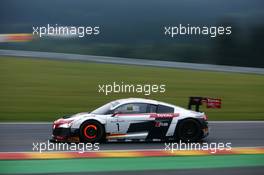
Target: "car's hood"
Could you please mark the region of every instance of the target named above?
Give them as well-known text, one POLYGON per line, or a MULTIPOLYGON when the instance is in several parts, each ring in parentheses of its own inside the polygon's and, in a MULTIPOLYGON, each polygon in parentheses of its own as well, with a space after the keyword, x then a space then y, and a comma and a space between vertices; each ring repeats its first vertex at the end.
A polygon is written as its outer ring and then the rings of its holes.
POLYGON ((65 116, 62 118, 66 119, 75 120, 85 117, 89 117, 87 116, 92 117, 96 116, 95 115, 88 112, 82 112, 80 113, 75 114, 73 115, 65 116))

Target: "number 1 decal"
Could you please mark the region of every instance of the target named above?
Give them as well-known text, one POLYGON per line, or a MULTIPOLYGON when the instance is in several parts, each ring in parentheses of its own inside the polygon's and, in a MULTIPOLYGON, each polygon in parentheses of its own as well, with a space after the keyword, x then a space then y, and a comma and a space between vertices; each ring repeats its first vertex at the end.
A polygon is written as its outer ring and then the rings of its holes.
POLYGON ((120 127, 119 123, 115 123, 117 124, 117 129, 119 133, 120 127))

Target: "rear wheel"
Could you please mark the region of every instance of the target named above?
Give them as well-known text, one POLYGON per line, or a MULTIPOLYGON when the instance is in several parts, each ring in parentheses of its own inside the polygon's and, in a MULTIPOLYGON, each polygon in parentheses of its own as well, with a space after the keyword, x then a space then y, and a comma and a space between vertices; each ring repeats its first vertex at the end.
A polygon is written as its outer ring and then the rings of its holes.
POLYGON ((195 142, 201 139, 202 132, 201 125, 199 122, 193 119, 187 119, 180 122, 178 127, 177 128, 177 133, 176 131, 177 137, 178 139, 184 142, 195 142))
POLYGON ((80 141, 83 142, 88 142, 92 143, 99 142, 103 139, 104 133, 104 129, 103 125, 98 122, 94 121, 87 121, 81 125, 80 132, 80 141))

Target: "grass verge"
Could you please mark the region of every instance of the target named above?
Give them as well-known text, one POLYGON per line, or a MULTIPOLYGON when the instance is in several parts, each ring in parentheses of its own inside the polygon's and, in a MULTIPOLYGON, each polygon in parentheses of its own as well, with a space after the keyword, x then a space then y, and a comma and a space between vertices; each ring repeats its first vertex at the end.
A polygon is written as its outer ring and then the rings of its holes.
POLYGON ((95 172, 122 171, 159 170, 172 170, 183 169, 206 168, 218 168, 241 167, 247 167, 264 166, 264 154, 258 155, 232 155, 210 156, 195 156, 173 157, 158 157, 136 158, 106 158, 84 159, 50 160, 32 160, 6 161, 0 160, 0 173, 7 174, 26 174, 33 173, 31 174, 42 173, 60 173, 95 172))
POLYGON ((0 121, 51 121, 62 115, 86 111, 90 111, 109 101, 116 99, 130 97, 139 97, 155 99, 186 107, 189 96, 205 96, 222 98, 223 102, 223 109, 203 109, 209 116, 209 120, 264 120, 264 76, 262 75, 200 71, 176 69, 121 65, 89 63, 85 62, 58 61, 39 59, 8 57, 0 57, 0 121), (134 93, 124 93, 104 95, 98 92, 98 84, 112 84, 114 81, 118 83, 123 82, 127 84, 166 84, 166 93, 157 93, 146 96, 134 93))

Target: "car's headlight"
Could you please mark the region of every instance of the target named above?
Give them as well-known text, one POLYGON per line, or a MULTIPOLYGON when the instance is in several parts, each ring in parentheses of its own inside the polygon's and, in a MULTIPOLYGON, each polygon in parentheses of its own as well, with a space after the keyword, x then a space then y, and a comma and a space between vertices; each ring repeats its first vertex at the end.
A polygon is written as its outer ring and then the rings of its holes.
POLYGON ((69 123, 65 123, 58 126, 62 128, 67 128, 71 127, 71 126, 73 122, 69 123))
POLYGON ((73 120, 70 120, 60 119, 56 121, 55 121, 53 125, 53 129, 58 128, 58 127, 61 128, 68 128, 72 126, 73 122, 73 120))

